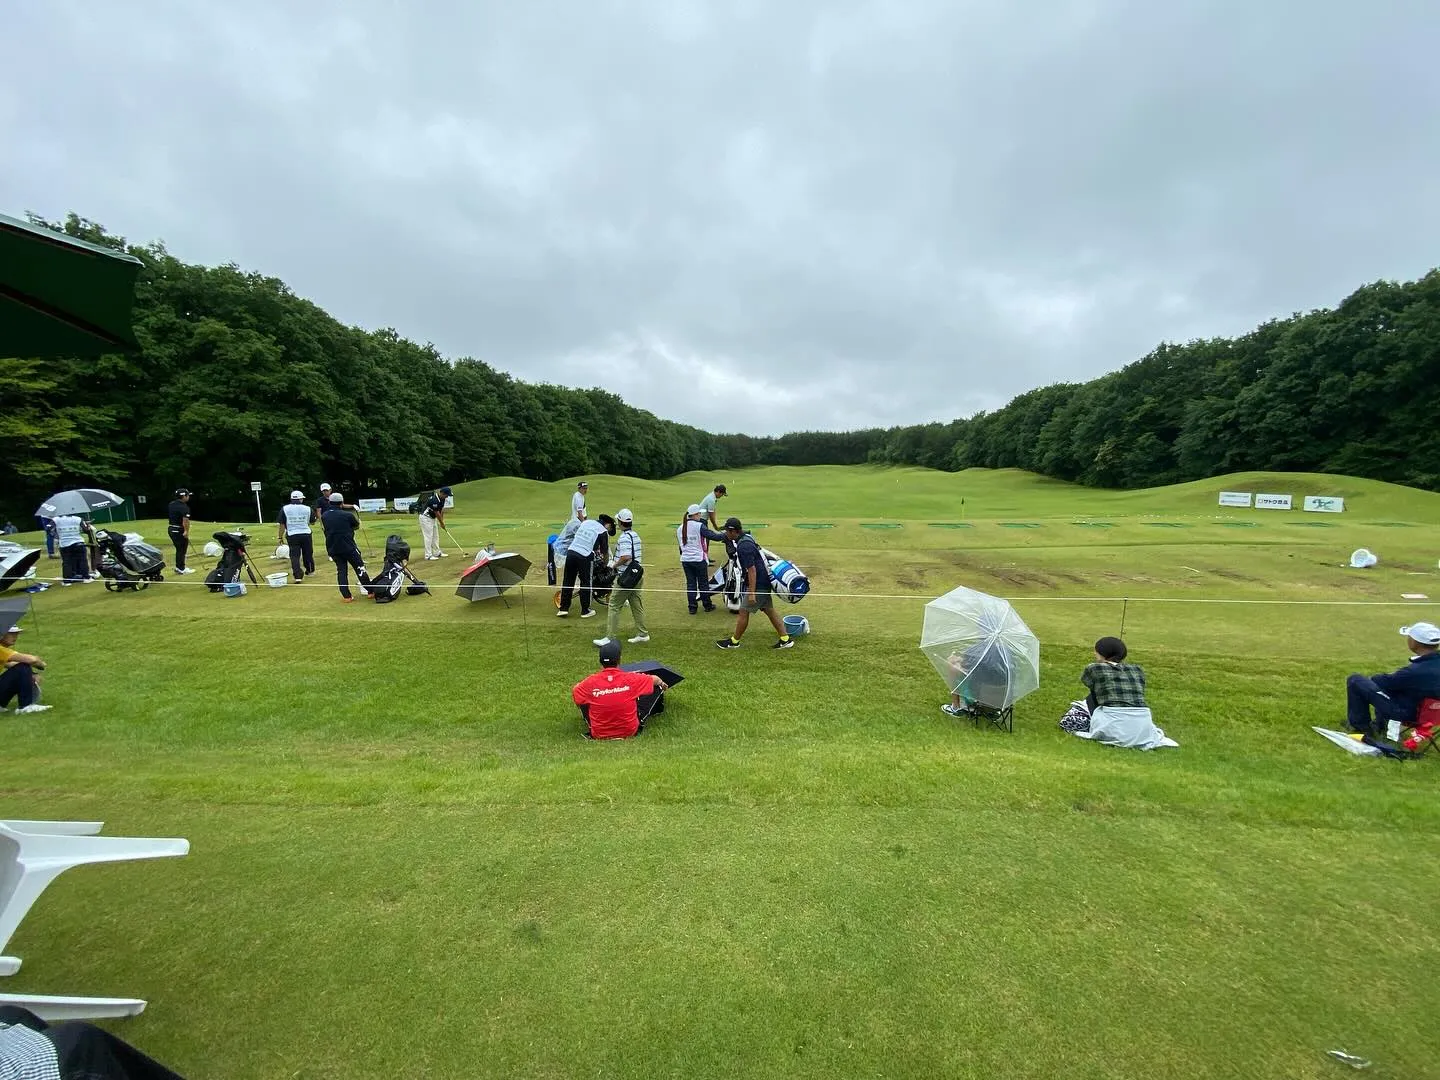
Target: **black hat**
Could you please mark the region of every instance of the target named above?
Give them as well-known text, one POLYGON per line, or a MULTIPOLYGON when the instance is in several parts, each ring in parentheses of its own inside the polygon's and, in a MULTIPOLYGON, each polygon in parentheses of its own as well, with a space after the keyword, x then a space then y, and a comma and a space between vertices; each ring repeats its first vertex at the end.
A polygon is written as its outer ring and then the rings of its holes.
POLYGON ((713 488, 714 492, 720 495, 726 495, 727 493, 726 485, 722 484, 718 484, 713 488))
POLYGON ((447 486, 448 487, 442 487, 439 489, 439 493, 444 495, 449 496, 453 494, 451 488, 447 486))
POLYGON ((618 664, 621 656, 621 645, 618 640, 611 638, 599 647, 599 658, 602 666, 614 666, 618 664))
POLYGON ((175 495, 178 498, 188 496, 193 493, 183 487, 176 490, 175 495))
POLYGON ((727 530, 733 529, 738 532, 743 532, 743 528, 741 520, 733 516, 726 519, 724 527, 727 530))

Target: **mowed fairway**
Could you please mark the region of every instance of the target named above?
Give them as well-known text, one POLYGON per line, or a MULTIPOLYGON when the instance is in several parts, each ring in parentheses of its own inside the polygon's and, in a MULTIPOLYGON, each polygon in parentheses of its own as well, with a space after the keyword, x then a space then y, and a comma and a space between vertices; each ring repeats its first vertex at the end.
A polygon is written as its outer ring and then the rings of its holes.
MULTIPOLYGON (((548 588, 472 606, 452 596, 463 558, 424 563, 413 518, 366 519, 373 546, 398 524, 436 596, 342 606, 332 585, 212 596, 193 577, 122 597, 91 586, 44 592, 22 646, 51 662, 43 717, 7 716, 0 817, 104 818, 108 834, 188 836, 188 858, 72 870, 46 891, 7 950, 26 963, 0 990, 147 996, 149 1012, 112 1027, 190 1077, 1177 1077, 1301 1078, 1339 1075, 1324 1051, 1341 1047, 1374 1060, 1373 1077, 1440 1077, 1440 1035, 1430 1017, 1440 953, 1433 915, 1440 888, 1440 754, 1412 764, 1351 758, 1308 729, 1343 724, 1343 676, 1403 663, 1402 622, 1440 618, 1440 604, 1401 601, 1402 592, 1440 597, 1440 496, 1349 478, 1239 476, 1152 492, 1095 492, 1016 472, 764 468, 657 482, 590 476, 591 512, 631 506, 645 544, 651 642, 626 656, 664 658, 687 677, 643 738, 619 744, 582 741, 568 687, 591 669, 604 620, 555 619, 548 588), (784 653, 761 621, 735 653, 714 649, 730 618, 686 615, 672 534, 680 513, 717 479, 730 485, 719 512, 766 524, 756 537, 811 573, 816 593, 798 606, 815 632, 784 653), (923 601, 962 583, 1013 598, 1042 643, 1042 689, 1018 706, 1013 736, 942 716, 943 685, 917 648, 923 601), (1157 720, 1182 746, 1149 754, 1093 746, 1056 728, 1095 637, 1121 629, 1147 673, 1157 720), (1218 509, 1219 489, 1346 496, 1344 515, 1218 509), (1341 568, 1359 545, 1381 555, 1370 572, 1341 568)), ((453 534, 529 554, 543 586, 543 537, 562 521, 572 485, 500 479, 457 486, 453 534)), ((256 553, 274 546, 270 525, 252 529, 256 553)))

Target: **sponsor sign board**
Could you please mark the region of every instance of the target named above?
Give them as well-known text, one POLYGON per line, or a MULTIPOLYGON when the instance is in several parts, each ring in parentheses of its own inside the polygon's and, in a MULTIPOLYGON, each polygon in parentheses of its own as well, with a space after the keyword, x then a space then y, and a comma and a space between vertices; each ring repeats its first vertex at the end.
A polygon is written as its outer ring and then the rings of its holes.
POLYGON ((1288 494, 1256 494, 1254 498, 1254 504, 1256 508, 1286 510, 1292 510, 1292 496, 1288 494))

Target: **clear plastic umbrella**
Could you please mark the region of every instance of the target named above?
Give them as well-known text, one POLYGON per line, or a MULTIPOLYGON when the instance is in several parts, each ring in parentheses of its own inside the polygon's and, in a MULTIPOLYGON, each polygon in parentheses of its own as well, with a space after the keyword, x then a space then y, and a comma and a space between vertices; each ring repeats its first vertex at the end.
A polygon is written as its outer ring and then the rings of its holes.
POLYGON ((950 692, 992 710, 1004 710, 1039 687, 1039 640, 1006 600, 961 586, 926 604, 920 647, 941 676, 950 692))

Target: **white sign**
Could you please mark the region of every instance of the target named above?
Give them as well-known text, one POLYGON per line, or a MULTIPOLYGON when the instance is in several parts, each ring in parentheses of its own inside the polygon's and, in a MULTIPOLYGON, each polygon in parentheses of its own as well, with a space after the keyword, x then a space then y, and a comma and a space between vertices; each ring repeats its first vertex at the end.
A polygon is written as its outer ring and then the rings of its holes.
POLYGON ((250 483, 250 489, 254 492, 258 492, 262 490, 262 486, 261 482, 255 481, 250 483))
POLYGON ((402 512, 410 511, 417 500, 413 497, 406 498, 396 498, 392 500, 395 510, 402 512))
POLYGON ((1292 509, 1292 496, 1288 494, 1281 495, 1277 494, 1255 494, 1254 503, 1255 508, 1286 510, 1292 509))
POLYGON ((454 507, 454 500, 453 496, 447 496, 445 500, 444 507, 446 509, 450 509, 454 507))
POLYGON ((375 512, 384 510, 386 505, 386 500, 382 498, 366 498, 357 500, 356 504, 358 509, 363 512, 375 512))
POLYGON ((147 501, 146 495, 139 495, 135 497, 138 505, 145 505, 147 501))
POLYGON ((1233 507, 1251 507, 1252 493, 1228 492, 1222 491, 1219 496, 1219 505, 1233 507))
POLYGON ((1344 511, 1344 498, 1331 497, 1305 496, 1303 507, 1304 511, 1319 512, 1340 513, 1344 511))

